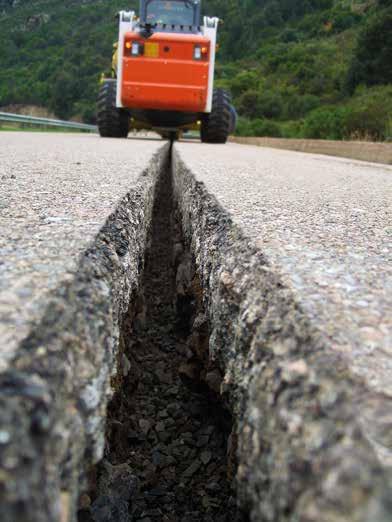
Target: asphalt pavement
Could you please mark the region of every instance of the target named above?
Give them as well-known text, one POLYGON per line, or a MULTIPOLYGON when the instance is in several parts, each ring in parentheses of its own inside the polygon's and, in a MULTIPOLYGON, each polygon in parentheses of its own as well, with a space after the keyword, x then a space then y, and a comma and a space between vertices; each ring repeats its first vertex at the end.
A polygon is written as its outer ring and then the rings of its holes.
MULTIPOLYGON (((391 362, 392 340, 392 271, 391 256, 392 228, 392 167, 330 157, 233 144, 221 146, 184 142, 175 146, 194 174, 217 199, 247 235, 255 242, 294 290, 304 308, 332 341, 334 349, 350 359, 354 371, 364 376, 375 390, 392 395, 391 362)), ((26 334, 31 311, 49 290, 57 286, 60 278, 72 274, 78 257, 162 144, 155 140, 105 140, 89 135, 26 133, 2 133, 0 151, 0 176, 2 181, 0 195, 0 298, 2 350, 10 350, 26 334)))
POLYGON ((26 336, 31 324, 39 319, 48 293, 71 278, 77 266, 78 258, 92 241, 121 198, 125 196, 163 143, 157 140, 130 140, 102 139, 95 135, 79 134, 2 132, 0 138, 0 365, 0 370, 4 369, 20 341, 26 336))
MULTIPOLYGON (((392 167, 339 158, 234 144, 219 146, 183 142, 175 146, 181 158, 194 175, 218 201, 244 233, 263 253, 272 267, 293 292, 307 316, 325 337, 330 349, 341 354, 354 374, 364 380, 368 390, 392 399, 392 167)), ((372 409, 372 398, 362 408, 370 426, 377 424, 377 412, 372 409)), ((391 461, 392 442, 384 437, 381 451, 391 461)))
POLYGON ((181 143, 176 146, 183 160, 195 175, 217 199, 247 235, 255 242, 294 290, 298 298, 309 314, 333 341, 334 349, 351 358, 355 370, 366 375, 377 389, 392 394, 392 167, 330 157, 232 144, 224 146, 201 145, 192 143, 181 143))
MULTIPOLYGON (((198 320, 209 326, 208 355, 219 391, 231 395, 238 417, 238 453, 239 498, 251 499, 253 520, 284 520, 288 513, 302 520, 342 521, 390 520, 389 473, 392 469, 392 214, 392 167, 338 158, 235 144, 211 145, 182 141, 174 145, 173 188, 182 220, 184 242, 192 251, 183 268, 194 291, 203 293, 191 338, 199 346, 198 320)), ((103 139, 92 135, 46 133, 0 133, 0 392, 0 432, 8 450, 0 455, 0 471, 7 470, 3 494, 6 520, 16 520, 14 514, 22 505, 31 520, 55 520, 60 510, 64 519, 76 511, 80 473, 101 459, 105 442, 106 410, 120 358, 122 320, 138 299, 145 252, 152 247, 149 243, 155 188, 160 173, 166 172, 167 143, 157 139, 130 140, 103 139), (61 482, 63 476, 71 477, 66 492, 61 482), (43 451, 51 454, 42 462, 43 451)), ((202 352, 206 349, 205 338, 200 335, 202 352)))

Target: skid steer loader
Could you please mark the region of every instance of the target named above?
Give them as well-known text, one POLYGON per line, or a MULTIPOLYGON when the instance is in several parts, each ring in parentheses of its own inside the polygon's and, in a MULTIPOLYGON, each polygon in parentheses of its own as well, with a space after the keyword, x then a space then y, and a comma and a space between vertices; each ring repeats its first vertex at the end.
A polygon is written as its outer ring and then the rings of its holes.
POLYGON ((200 25, 201 9, 200 0, 140 0, 140 18, 132 11, 120 11, 119 16, 119 37, 113 61, 112 77, 102 78, 98 99, 97 114, 98 129, 102 137, 126 138, 131 129, 153 129, 165 138, 178 139, 185 130, 200 130, 201 141, 209 143, 225 143, 230 133, 234 131, 236 114, 229 95, 224 89, 214 88, 214 75, 218 18, 205 17, 200 25))

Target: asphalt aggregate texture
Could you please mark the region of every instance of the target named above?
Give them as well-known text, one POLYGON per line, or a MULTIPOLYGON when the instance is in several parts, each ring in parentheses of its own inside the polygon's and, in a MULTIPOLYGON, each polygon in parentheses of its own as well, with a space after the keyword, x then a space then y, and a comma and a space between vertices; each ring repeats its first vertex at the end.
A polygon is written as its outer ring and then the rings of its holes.
POLYGON ((92 241, 122 197, 126 195, 163 143, 158 140, 104 140, 94 135, 81 134, 2 132, 0 139, 0 290, 0 370, 5 369, 20 341, 27 335, 31 324, 40 319, 48 293, 71 278, 77 268, 78 258, 92 241))
MULTIPOLYGON (((327 340, 325 344, 347 361, 353 374, 363 379, 368 389, 382 395, 383 408, 391 402, 392 291, 391 237, 392 167, 314 155, 231 144, 223 146, 181 142, 174 147, 197 180, 205 186, 250 241, 265 255, 270 270, 279 275, 313 324, 327 340)), ((147 259, 144 286, 145 307, 128 332, 123 363, 125 382, 109 409, 106 455, 98 470, 96 489, 81 499, 80 521, 162 520, 187 522, 237 520, 230 468, 230 426, 221 407, 206 390, 185 379, 180 366, 189 362, 187 346, 178 331, 175 302, 176 276, 173 264, 173 243, 177 242, 168 186, 162 188, 160 205, 155 211, 153 236, 147 259)), ((79 260, 121 198, 126 194, 164 142, 157 140, 105 140, 89 135, 2 133, 0 151, 0 372, 4 369, 33 322, 39 321, 48 292, 73 278, 79 260)), ((382 439, 385 463, 392 461, 389 417, 384 416, 382 439)), ((377 411, 367 397, 362 410, 368 431, 377 425, 377 411)))

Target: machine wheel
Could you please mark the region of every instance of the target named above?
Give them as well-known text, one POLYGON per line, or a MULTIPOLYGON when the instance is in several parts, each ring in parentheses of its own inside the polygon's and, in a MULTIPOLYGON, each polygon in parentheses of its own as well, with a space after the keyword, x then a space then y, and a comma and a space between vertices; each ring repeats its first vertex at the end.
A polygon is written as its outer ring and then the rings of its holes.
POLYGON ((123 138, 127 137, 129 130, 129 117, 126 111, 116 108, 116 79, 106 79, 101 85, 98 97, 97 108, 97 121, 99 132, 101 137, 123 138))
POLYGON ((233 120, 230 96, 224 89, 216 88, 213 93, 212 111, 202 120, 201 131, 201 141, 207 143, 226 143, 232 127, 232 120, 233 120))

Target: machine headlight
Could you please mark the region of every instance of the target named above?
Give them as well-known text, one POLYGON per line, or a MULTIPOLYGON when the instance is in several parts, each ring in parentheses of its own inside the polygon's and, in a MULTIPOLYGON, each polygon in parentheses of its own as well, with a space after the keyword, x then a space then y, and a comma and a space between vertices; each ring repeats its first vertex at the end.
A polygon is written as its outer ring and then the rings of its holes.
POLYGON ((131 56, 139 56, 143 54, 144 47, 142 43, 133 41, 126 41, 125 46, 125 47, 128 52, 130 51, 131 56))
POLYGON ((138 56, 142 54, 142 47, 140 43, 138 42, 132 42, 131 49, 131 55, 134 56, 138 56))
POLYGON ((199 60, 206 59, 208 56, 208 47, 206 46, 195 45, 194 50, 194 58, 195 60, 199 60))
POLYGON ((194 49, 194 59, 197 60, 201 60, 202 57, 201 48, 200 46, 195 46, 194 49))

